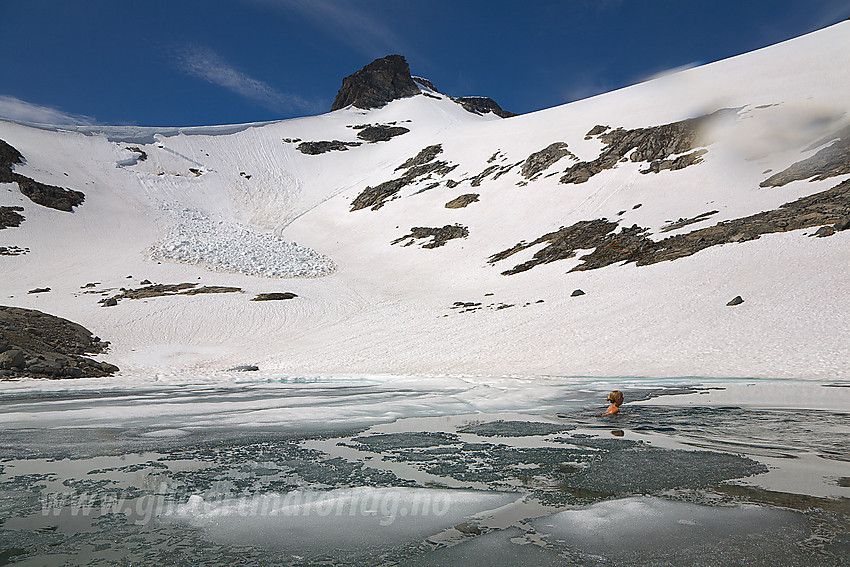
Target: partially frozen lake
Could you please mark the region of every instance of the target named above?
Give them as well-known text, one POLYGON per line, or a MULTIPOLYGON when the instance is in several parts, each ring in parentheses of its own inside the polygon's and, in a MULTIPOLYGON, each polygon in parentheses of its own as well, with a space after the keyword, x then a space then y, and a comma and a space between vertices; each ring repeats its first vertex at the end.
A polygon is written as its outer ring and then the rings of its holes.
POLYGON ((847 444, 848 414, 836 410, 670 405, 678 393, 720 392, 645 381, 625 387, 628 402, 619 417, 601 417, 608 381, 554 379, 544 386, 508 378, 481 383, 462 379, 406 380, 373 379, 279 379, 138 389, 25 389, 1 396, 0 418, 5 434, 0 460, 0 565, 522 565, 777 565, 842 565, 850 553, 850 448, 847 444))

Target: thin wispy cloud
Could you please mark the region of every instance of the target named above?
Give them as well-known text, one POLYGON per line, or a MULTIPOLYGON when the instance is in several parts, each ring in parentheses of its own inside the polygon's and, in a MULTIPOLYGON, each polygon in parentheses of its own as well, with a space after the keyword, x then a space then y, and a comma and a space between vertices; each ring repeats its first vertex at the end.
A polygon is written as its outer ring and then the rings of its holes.
POLYGON ((271 110, 286 112, 301 111, 316 112, 322 109, 317 102, 307 100, 295 94, 280 92, 265 82, 250 76, 231 65, 211 49, 194 45, 185 45, 177 50, 175 63, 183 72, 228 90, 271 110))
POLYGON ((93 118, 85 115, 68 113, 53 107, 39 105, 22 100, 13 96, 5 95, 0 95, 0 118, 32 123, 55 125, 94 125, 98 122, 93 118))
POLYGON ((686 64, 656 72, 644 77, 641 77, 637 82, 644 82, 665 77, 700 66, 703 63, 697 62, 691 62, 686 64))
POLYGON ((376 57, 394 53, 410 53, 404 47, 404 42, 375 14, 369 12, 362 3, 356 3, 349 0, 248 0, 276 9, 288 15, 295 15, 304 19, 327 35, 370 57, 376 57))

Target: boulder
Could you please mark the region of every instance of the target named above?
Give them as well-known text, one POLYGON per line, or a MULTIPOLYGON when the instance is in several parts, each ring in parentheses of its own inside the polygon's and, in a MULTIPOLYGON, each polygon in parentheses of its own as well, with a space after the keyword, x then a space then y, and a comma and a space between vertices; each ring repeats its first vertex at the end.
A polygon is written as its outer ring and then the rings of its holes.
POLYGON ((25 357, 23 351, 16 349, 10 349, 0 353, 0 369, 8 370, 14 368, 18 368, 22 367, 25 361, 25 357))
POLYGON ((471 193, 461 195, 450 201, 445 204, 445 208, 454 209, 463 208, 472 203, 479 201, 479 194, 471 193))
POLYGON ((812 235, 820 238, 832 236, 836 233, 835 229, 831 226, 822 226, 812 235))
POLYGON ((731 300, 727 303, 727 306, 734 306, 742 304, 744 301, 741 296, 737 296, 731 300))
POLYGON ((571 293, 571 297, 576 297, 580 296, 585 295, 585 292, 584 291, 580 289, 576 289, 571 293))

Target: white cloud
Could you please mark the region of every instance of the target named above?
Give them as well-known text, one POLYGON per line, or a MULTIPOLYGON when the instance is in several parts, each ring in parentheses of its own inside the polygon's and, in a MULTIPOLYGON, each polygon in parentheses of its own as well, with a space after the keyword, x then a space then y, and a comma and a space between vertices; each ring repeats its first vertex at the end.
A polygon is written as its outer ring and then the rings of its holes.
POLYGON ((346 0, 252 0, 290 14, 296 14, 309 21, 328 35, 336 39, 340 39, 353 48, 371 57, 382 56, 393 53, 408 53, 399 37, 373 14, 368 13, 363 5, 346 0))
POLYGON ((315 102, 307 100, 297 95, 278 91, 265 82, 250 76, 232 66, 210 49, 192 45, 187 45, 178 51, 176 63, 186 73, 227 89, 272 110, 287 112, 296 111, 316 112, 320 110, 320 106, 315 102))
POLYGON ((93 125, 98 123, 91 117, 83 115, 66 113, 56 108, 34 104, 9 95, 0 95, 0 118, 32 123, 56 125, 93 125))

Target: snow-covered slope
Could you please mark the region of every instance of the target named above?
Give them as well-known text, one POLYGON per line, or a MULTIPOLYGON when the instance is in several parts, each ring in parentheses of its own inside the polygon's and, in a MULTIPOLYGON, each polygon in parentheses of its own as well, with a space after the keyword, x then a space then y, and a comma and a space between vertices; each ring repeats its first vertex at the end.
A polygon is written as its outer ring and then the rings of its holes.
POLYGON ((647 231, 642 245, 763 212, 829 189, 850 178, 840 168, 819 181, 797 180, 778 186, 760 186, 766 179, 828 146, 848 123, 846 94, 850 88, 850 21, 779 45, 553 109, 507 119, 470 113, 447 97, 431 91, 366 111, 351 107, 315 117, 235 127, 199 128, 49 128, 0 121, 0 137, 27 159, 13 170, 40 182, 82 191, 86 200, 71 213, 45 208, 25 198, 14 183, 2 184, 0 205, 24 207, 22 226, 0 230, 0 245, 30 249, 25 255, 1 256, 3 304, 37 309, 79 322, 113 344, 109 357, 130 381, 210 376, 236 364, 259 364, 264 374, 414 374, 751 377, 844 380, 850 378, 847 278, 850 274, 850 229, 824 238, 812 238, 820 220, 771 220, 769 231, 747 226, 722 245, 704 246, 671 261, 624 263, 621 258, 596 269, 569 271, 582 263, 580 256, 602 246, 617 248, 622 242, 594 234, 573 258, 531 262, 532 268, 504 275, 550 245, 551 239, 500 257, 492 256, 583 221, 617 222, 609 237, 634 224, 647 231), (677 144, 668 130, 643 131, 655 151, 657 174, 633 147, 579 183, 558 181, 580 162, 596 162, 614 131, 656 127, 706 115, 721 109, 735 110, 676 135, 697 137, 677 144), (84 292, 138 287, 143 281, 238 286, 245 293, 205 294, 123 300, 111 308, 100 305, 103 295, 84 292), (364 124, 403 127, 410 132, 369 144, 357 137, 364 124), (530 156, 559 141, 558 150, 537 177, 522 174, 530 156), (361 142, 316 155, 300 152, 302 142, 361 142), (436 237, 458 236, 437 247, 413 227, 454 227, 436 237), (297 299, 252 303, 254 293, 292 291, 297 299), (465 207, 447 208, 445 203, 473 193, 465 207), (27 294, 36 287, 51 287, 50 293, 27 294), (738 294, 745 303, 726 306, 738 294))

